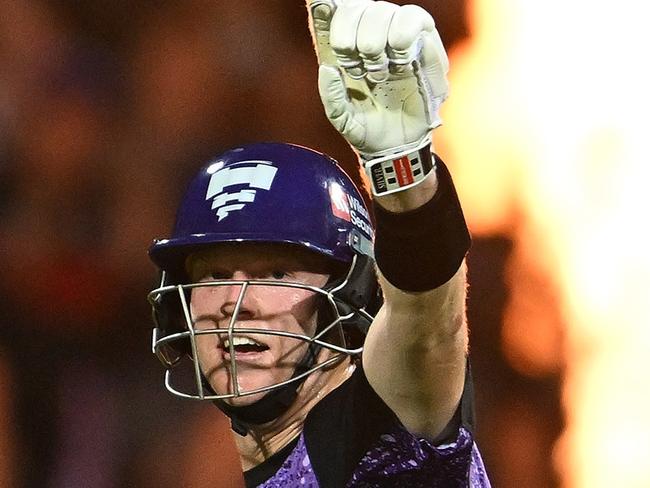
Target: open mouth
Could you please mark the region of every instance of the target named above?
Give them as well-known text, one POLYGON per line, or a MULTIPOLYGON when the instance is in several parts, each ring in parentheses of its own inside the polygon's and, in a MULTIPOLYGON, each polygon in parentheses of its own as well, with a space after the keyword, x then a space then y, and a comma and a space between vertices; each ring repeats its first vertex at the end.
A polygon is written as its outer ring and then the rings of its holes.
MULTIPOLYGON (((266 345, 258 342, 250 338, 246 337, 233 337, 233 346, 234 350, 237 354, 256 353, 262 352, 267 350, 270 348, 266 345)), ((225 339, 222 346, 225 352, 230 352, 230 343, 229 339, 225 339)))

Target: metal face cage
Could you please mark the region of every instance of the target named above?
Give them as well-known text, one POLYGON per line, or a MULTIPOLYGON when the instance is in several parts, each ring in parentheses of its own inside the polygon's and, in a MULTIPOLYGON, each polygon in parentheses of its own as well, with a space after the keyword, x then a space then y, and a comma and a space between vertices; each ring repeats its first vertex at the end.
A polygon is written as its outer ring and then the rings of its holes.
POLYGON ((337 291, 345 288, 348 283, 349 275, 330 290, 299 283, 268 280, 219 280, 196 283, 167 285, 164 273, 161 286, 151 291, 147 298, 151 305, 155 327, 152 336, 152 351, 166 368, 164 381, 166 389, 178 397, 202 400, 222 400, 267 392, 304 379, 309 374, 332 365, 350 356, 359 356, 362 351, 362 340, 373 318, 365 309, 356 307, 345 300, 337 297, 337 291), (237 356, 234 338, 253 334, 259 336, 276 336, 285 337, 307 344, 307 351, 315 353, 315 359, 306 363, 287 380, 248 390, 240 388, 237 370, 237 356), (318 297, 318 324, 313 335, 277 330, 243 327, 238 319, 246 293, 256 287, 290 287, 309 291, 318 297), (232 314, 229 318, 227 327, 197 328, 189 304, 192 289, 202 287, 214 287, 239 286, 239 291, 232 314), (228 392, 214 392, 208 383, 200 366, 197 338, 203 335, 217 335, 222 345, 227 339, 229 359, 224 359, 230 379, 230 387, 228 392), (317 354, 323 349, 331 350, 333 355, 317 354))

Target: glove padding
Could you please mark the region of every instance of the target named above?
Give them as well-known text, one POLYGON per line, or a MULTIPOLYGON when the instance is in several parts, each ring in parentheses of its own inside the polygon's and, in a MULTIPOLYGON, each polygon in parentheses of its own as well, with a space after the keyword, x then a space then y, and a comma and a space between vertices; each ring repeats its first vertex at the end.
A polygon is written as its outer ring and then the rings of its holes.
POLYGON ((313 37, 319 61, 319 91, 327 117, 367 164, 414 152, 430 143, 431 131, 441 123, 438 110, 448 93, 447 73, 448 59, 433 19, 423 8, 413 5, 399 6, 383 1, 361 0, 308 0, 313 37))

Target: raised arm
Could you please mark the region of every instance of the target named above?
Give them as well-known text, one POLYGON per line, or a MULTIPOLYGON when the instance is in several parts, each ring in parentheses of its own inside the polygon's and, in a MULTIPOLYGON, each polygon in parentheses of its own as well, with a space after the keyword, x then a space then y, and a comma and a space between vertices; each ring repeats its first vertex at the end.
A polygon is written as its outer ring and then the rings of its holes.
POLYGON ((372 189, 377 225, 375 252, 385 303, 372 324, 365 343, 363 363, 369 383, 409 430, 432 439, 439 436, 454 414, 463 390, 467 343, 467 329, 465 317, 465 269, 463 260, 469 246, 469 237, 453 185, 444 165, 432 155, 431 133, 440 123, 438 108, 447 96, 447 56, 431 16, 419 6, 402 6, 369 0, 307 0, 313 37, 319 62, 319 91, 328 118, 358 154, 372 189))

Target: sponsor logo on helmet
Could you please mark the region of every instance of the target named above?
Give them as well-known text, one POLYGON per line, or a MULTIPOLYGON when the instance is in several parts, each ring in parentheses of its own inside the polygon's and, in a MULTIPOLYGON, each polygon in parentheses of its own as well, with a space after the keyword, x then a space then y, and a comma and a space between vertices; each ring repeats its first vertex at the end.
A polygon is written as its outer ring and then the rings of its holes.
POLYGON ((332 211, 335 216, 351 223, 362 231, 372 239, 373 233, 372 227, 370 224, 370 217, 365 207, 358 199, 353 196, 348 194, 338 183, 332 183, 329 187, 329 192, 331 200, 332 211))
POLYGON ((350 209, 348 202, 348 197, 346 193, 340 185, 336 183, 332 183, 329 187, 329 191, 331 202, 332 211, 335 216, 349 222, 351 221, 350 209))
POLYGON ((207 190, 205 200, 213 199, 211 209, 215 210, 219 221, 223 220, 232 212, 241 210, 248 204, 254 202, 258 190, 269 190, 274 180, 277 170, 270 161, 258 160, 249 160, 236 163, 224 168, 222 163, 216 163, 207 170, 212 174, 207 190))

